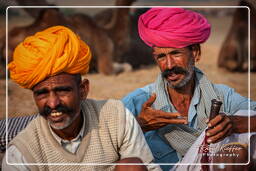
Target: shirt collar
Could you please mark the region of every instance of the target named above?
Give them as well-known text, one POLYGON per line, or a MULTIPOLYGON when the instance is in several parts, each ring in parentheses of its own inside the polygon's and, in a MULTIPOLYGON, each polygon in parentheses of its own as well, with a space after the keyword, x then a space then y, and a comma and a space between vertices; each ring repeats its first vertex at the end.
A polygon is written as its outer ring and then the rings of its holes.
MULTIPOLYGON (((153 91, 154 91, 155 94, 156 92, 156 99, 154 103, 153 104, 154 108, 158 110, 168 110, 169 106, 171 105, 172 108, 174 109, 171 103, 169 99, 169 97, 167 89, 167 84, 163 77, 162 77, 161 73, 160 73, 157 78, 154 85, 155 87, 153 91)), ((171 110, 172 112, 172 109, 171 110)))
POLYGON ((60 137, 55 133, 54 132, 50 126, 48 122, 48 125, 53 136, 59 144, 71 142, 74 142, 80 140, 84 137, 85 129, 85 119, 83 115, 82 114, 83 120, 83 124, 81 129, 79 133, 75 138, 70 141, 69 140, 65 140, 60 137))
MULTIPOLYGON (((154 108, 158 110, 170 110, 170 112, 177 112, 173 105, 172 104, 169 98, 167 87, 167 81, 163 78, 161 73, 160 73, 157 78, 155 82, 155 86, 154 90, 157 96, 156 95, 156 99, 153 105, 154 105, 154 108)), ((196 106, 199 102, 200 95, 200 91, 198 79, 195 79, 195 88, 193 96, 191 102, 192 105, 196 106)), ((197 72, 197 67, 195 71, 197 72)))

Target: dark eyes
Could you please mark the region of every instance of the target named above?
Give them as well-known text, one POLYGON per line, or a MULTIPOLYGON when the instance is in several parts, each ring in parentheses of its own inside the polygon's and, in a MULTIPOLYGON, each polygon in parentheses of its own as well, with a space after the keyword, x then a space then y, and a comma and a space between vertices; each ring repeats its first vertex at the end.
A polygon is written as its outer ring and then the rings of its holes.
POLYGON ((157 57, 157 59, 160 58, 166 57, 166 54, 159 54, 157 57))
POLYGON ((34 94, 35 96, 39 96, 47 93, 49 91, 45 90, 37 90, 39 91, 35 91, 34 94))
POLYGON ((55 92, 68 92, 72 91, 72 88, 68 87, 63 87, 65 88, 57 88, 56 87, 55 92))
MULTIPOLYGON (((71 87, 58 87, 52 90, 56 95, 65 95, 73 90, 72 89, 71 87)), ((42 98, 46 96, 50 93, 50 91, 46 89, 41 89, 43 90, 38 90, 34 92, 34 96, 39 97, 37 98, 42 98)))
POLYGON ((158 60, 163 61, 161 60, 167 59, 165 58, 169 55, 168 54, 172 57, 177 58, 182 56, 182 52, 178 51, 173 51, 167 54, 162 53, 160 54, 155 54, 154 57, 158 60))

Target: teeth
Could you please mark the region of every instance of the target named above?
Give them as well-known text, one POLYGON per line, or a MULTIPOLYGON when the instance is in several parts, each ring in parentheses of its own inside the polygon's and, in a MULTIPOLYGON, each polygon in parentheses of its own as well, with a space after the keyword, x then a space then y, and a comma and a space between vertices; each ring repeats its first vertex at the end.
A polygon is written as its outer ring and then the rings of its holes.
POLYGON ((62 115, 62 112, 54 112, 50 114, 52 115, 51 116, 55 117, 58 116, 62 115))

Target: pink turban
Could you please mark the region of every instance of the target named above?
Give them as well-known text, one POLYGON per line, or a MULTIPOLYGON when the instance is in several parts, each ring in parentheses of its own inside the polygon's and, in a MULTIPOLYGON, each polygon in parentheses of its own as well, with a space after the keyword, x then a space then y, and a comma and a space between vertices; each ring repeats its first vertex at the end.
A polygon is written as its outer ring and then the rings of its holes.
POLYGON ((166 47, 181 48, 186 47, 193 44, 203 43, 208 39, 210 32, 211 27, 206 18, 198 13, 180 8, 152 8, 145 13, 140 16, 138 23, 138 29, 140 37, 148 46, 166 47))

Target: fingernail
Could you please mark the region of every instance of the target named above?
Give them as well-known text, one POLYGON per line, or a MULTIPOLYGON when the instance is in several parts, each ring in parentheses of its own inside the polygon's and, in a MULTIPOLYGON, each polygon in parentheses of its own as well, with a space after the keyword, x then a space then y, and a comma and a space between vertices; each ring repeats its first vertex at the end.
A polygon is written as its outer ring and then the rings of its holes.
POLYGON ((209 124, 208 123, 208 127, 211 127, 213 125, 209 124))
POLYGON ((208 139, 207 142, 210 143, 213 141, 210 139, 208 139))
POLYGON ((207 132, 206 135, 209 136, 210 136, 210 133, 207 132))

